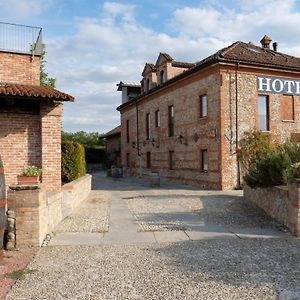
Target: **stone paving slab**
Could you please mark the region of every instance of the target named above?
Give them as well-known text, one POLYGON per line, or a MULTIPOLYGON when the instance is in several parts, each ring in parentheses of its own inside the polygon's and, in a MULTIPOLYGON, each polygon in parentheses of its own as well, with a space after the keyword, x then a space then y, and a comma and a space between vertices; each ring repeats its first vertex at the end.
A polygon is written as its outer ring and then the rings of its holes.
POLYGON ((285 232, 271 228, 252 228, 254 227, 248 228, 241 228, 229 227, 228 230, 236 235, 240 238, 281 238, 285 239, 286 238, 293 238, 289 232, 285 232))
POLYGON ((58 234, 52 239, 51 240, 48 245, 51 246, 75 245, 98 245, 103 243, 103 238, 104 234, 103 233, 99 233, 91 232, 93 233, 85 232, 67 232, 59 234, 58 234))
POLYGON ((183 231, 163 231, 159 232, 154 232, 155 238, 158 243, 175 242, 183 241, 187 241, 190 240, 189 236, 183 231))

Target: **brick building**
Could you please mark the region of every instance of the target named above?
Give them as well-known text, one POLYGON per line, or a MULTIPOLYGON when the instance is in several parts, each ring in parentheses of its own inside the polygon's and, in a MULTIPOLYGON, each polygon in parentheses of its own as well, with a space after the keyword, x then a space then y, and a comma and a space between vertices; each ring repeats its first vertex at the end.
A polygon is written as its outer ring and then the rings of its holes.
POLYGON ((106 133, 107 134, 102 135, 102 138, 105 138, 106 144, 106 153, 109 166, 116 165, 118 166, 121 165, 121 126, 118 126, 113 129, 106 133))
POLYGON ((40 64, 42 47, 41 34, 41 29, 39 28, 1 23, 0 50, 0 160, 3 164, 6 186, 17 184, 17 176, 28 166, 35 165, 42 168, 42 181, 47 191, 58 191, 61 187, 61 118, 63 101, 74 101, 73 97, 52 88, 40 86, 40 64), (36 46, 33 50, 31 44, 36 46))
MULTIPOLYGON (((61 129, 62 101, 74 101, 73 97, 52 88, 40 86, 40 65, 42 49, 41 28, 10 24, 0 23, 0 247, 2 247, 3 236, 6 225, 6 214, 7 202, 6 198, 8 187, 17 183, 17 175, 21 174, 24 168, 34 165, 42 169, 42 184, 45 192, 57 192, 61 190, 61 129)), ((17 217, 21 216, 16 223, 23 233, 29 235, 33 234, 35 222, 39 211, 32 208, 25 210, 18 206, 16 213, 17 217), (21 218, 28 220, 22 224, 21 218)), ((26 199, 27 202, 33 199, 26 199)))
POLYGON ((146 63, 142 76, 142 93, 137 97, 124 103, 117 108, 121 114, 122 164, 136 174, 146 174, 152 171, 158 171, 161 177, 202 186, 213 189, 231 189, 239 185, 241 177, 236 155, 237 146, 245 131, 255 128, 270 132, 274 138, 280 141, 296 136, 300 129, 300 59, 277 51, 277 43, 270 49, 271 39, 264 35, 260 47, 251 43, 237 42, 194 64, 175 61, 171 56, 165 53, 160 53, 155 64, 146 63))

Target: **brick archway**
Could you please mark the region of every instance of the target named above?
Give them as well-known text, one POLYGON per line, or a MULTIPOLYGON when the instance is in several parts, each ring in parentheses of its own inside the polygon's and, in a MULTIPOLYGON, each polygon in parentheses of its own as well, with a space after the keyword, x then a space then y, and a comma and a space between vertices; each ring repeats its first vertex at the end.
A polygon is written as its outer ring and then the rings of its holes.
POLYGON ((3 241, 5 228, 6 226, 6 190, 5 179, 4 168, 0 155, 0 258, 2 257, 3 241))

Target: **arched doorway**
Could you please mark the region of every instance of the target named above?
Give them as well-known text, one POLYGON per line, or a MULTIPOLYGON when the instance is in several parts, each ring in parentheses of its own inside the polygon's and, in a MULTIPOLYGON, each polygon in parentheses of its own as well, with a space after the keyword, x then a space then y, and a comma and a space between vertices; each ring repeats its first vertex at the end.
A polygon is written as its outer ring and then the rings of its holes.
POLYGON ((4 168, 0 155, 0 253, 0 259, 2 255, 2 251, 1 250, 3 247, 4 232, 6 227, 6 190, 5 181, 4 168))

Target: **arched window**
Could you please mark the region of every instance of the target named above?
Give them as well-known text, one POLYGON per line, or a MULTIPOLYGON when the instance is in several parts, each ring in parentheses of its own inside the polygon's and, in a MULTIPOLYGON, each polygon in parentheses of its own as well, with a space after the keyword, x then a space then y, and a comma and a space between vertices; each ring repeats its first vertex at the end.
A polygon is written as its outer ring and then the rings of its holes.
POLYGON ((164 79, 164 70, 161 70, 160 73, 160 84, 162 85, 163 84, 165 80, 164 79))

